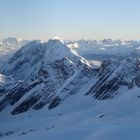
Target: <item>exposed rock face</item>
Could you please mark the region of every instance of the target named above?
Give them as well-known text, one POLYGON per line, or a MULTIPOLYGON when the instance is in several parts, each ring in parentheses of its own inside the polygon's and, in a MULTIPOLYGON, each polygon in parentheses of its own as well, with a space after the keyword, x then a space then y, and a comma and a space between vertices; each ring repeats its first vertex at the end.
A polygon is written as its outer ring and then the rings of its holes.
POLYGON ((87 94, 87 95, 92 94, 95 98, 100 99, 105 99, 112 98, 117 94, 119 94, 121 89, 126 90, 128 90, 134 87, 135 86, 139 86, 140 74, 139 60, 130 59, 126 59, 126 60, 120 62, 111 60, 104 61, 101 66, 99 74, 98 79, 94 85, 91 88, 87 94))
POLYGON ((4 68, 3 66, 2 72, 7 75, 10 75, 17 79, 9 84, 4 84, 0 89, 0 111, 2 111, 11 105, 10 114, 14 115, 25 112, 31 109, 38 110, 42 108, 46 105, 48 109, 52 109, 60 104, 69 97, 80 92, 81 88, 85 90, 83 95, 91 95, 95 98, 101 100, 106 99, 110 99, 117 95, 134 87, 135 86, 140 87, 140 75, 139 60, 132 59, 128 59, 120 62, 115 60, 107 60, 103 62, 100 68, 92 68, 86 60, 70 49, 60 40, 51 40, 46 43, 42 43, 35 41, 27 45, 16 53, 12 58, 11 57, 4 68))

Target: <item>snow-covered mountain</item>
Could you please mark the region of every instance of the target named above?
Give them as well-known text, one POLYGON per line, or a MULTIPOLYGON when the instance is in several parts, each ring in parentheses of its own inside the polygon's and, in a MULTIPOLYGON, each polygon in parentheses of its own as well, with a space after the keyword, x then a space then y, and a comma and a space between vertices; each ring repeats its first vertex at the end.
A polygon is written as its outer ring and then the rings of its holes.
POLYGON ((15 83, 7 88, 6 89, 4 98, 1 102, 0 110, 2 110, 9 105, 15 105, 11 112, 12 114, 16 114, 27 111, 28 109, 33 108, 34 110, 38 110, 47 104, 49 109, 53 108, 62 102, 66 97, 71 95, 80 90, 80 86, 85 83, 89 81, 89 79, 97 73, 91 71, 95 71, 92 69, 86 60, 80 56, 75 52, 67 47, 62 41, 58 40, 50 40, 46 43, 43 43, 36 41, 30 43, 19 50, 14 56, 10 58, 6 65, 2 67, 2 73, 6 75, 11 76, 17 80, 22 80, 19 84, 15 86, 15 83), (8 96, 8 101, 7 99, 8 96))
MULTIPOLYGON (((1 72, 0 97, 0 121, 1 125, 0 130, 0 138, 3 139, 17 140, 28 139, 47 139, 51 140, 58 139, 91 140, 95 139, 98 140, 106 139, 104 140, 125 139, 132 139, 136 140, 140 138, 139 131, 139 126, 140 118, 139 120, 140 111, 139 107, 140 103, 139 101, 140 95, 139 93, 140 89, 140 61, 137 57, 132 58, 116 59, 115 57, 107 60, 102 60, 101 66, 97 67, 94 63, 91 67, 89 62, 78 54, 68 45, 61 40, 57 39, 52 39, 47 42, 35 41, 29 43, 16 52, 1 68, 1 72)), ((112 40, 104 40, 102 42, 108 45, 112 44, 112 40)))
MULTIPOLYGON (((50 40, 46 43, 41 43, 41 41, 34 41, 28 44, 23 47, 12 56, 1 68, 2 73, 6 74, 7 75, 12 75, 15 79, 20 80, 26 79, 27 80, 36 79, 38 75, 39 76, 40 76, 41 70, 49 69, 51 67, 55 67, 51 65, 57 65, 61 64, 61 63, 65 65, 76 66, 81 65, 78 63, 86 63, 88 66, 88 62, 85 59, 80 56, 74 51, 73 50, 68 48, 62 41, 58 40, 54 39, 56 40, 50 40)), ((74 71, 74 67, 73 68, 74 71)))

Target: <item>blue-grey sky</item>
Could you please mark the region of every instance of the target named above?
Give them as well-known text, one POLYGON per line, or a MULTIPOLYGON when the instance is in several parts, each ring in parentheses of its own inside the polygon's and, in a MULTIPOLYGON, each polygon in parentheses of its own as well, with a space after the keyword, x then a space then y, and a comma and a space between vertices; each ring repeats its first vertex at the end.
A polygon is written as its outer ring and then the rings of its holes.
POLYGON ((111 38, 116 39, 120 38, 125 39, 140 39, 140 0, 0 0, 0 38, 11 36, 16 36, 28 39, 44 38, 43 39, 52 37, 59 36, 64 39, 79 39, 83 38, 88 39, 96 39, 111 38))

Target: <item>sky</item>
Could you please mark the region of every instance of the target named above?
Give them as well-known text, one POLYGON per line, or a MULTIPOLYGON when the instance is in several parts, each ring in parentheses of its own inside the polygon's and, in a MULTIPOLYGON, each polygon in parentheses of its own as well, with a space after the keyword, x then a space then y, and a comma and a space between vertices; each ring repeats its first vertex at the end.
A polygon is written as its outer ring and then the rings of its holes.
POLYGON ((121 39, 130 40, 128 39, 140 40, 140 0, 0 0, 0 38, 3 38, 11 36, 21 37, 27 39, 46 39, 58 36, 64 39, 99 39, 99 40, 104 38, 121 39))

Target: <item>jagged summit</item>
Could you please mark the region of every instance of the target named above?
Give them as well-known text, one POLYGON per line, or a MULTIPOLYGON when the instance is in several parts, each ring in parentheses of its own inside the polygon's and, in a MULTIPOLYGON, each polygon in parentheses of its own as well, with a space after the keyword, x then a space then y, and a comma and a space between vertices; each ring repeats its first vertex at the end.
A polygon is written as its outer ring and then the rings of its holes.
POLYGON ((51 63, 53 60, 53 62, 58 59, 61 59, 65 57, 71 57, 69 58, 75 57, 79 57, 79 56, 76 52, 69 48, 67 46, 62 40, 56 39, 50 39, 46 44, 46 51, 44 59, 46 60, 46 61, 51 63))

